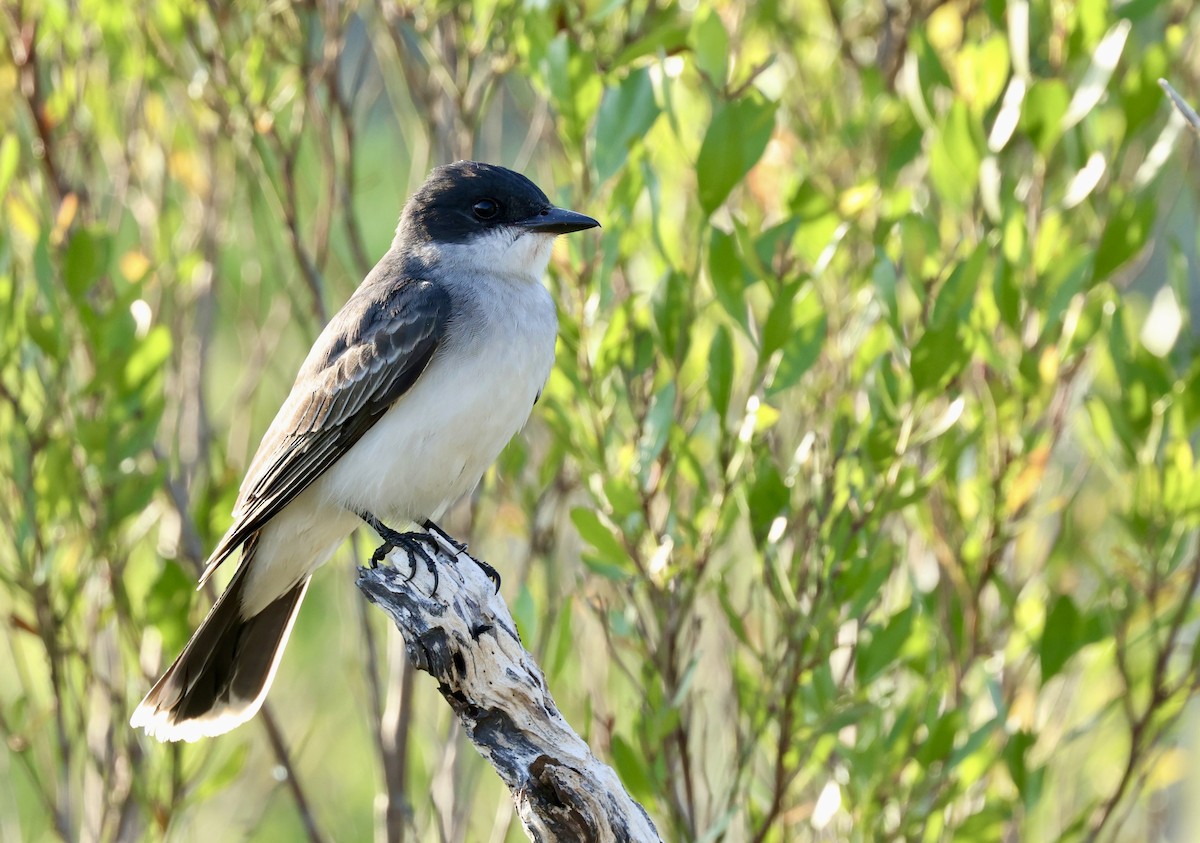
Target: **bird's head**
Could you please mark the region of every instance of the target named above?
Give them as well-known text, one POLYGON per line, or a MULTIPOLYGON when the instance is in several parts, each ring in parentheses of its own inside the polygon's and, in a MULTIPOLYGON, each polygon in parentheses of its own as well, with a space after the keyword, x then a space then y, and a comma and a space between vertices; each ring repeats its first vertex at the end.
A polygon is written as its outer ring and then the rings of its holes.
POLYGON ((394 245, 415 256, 444 265, 467 262, 470 266, 484 268, 496 273, 540 280, 548 261, 554 236, 600 226, 593 218, 552 205, 546 194, 525 176, 503 167, 472 161, 461 161, 436 168, 406 205, 399 224, 394 245))

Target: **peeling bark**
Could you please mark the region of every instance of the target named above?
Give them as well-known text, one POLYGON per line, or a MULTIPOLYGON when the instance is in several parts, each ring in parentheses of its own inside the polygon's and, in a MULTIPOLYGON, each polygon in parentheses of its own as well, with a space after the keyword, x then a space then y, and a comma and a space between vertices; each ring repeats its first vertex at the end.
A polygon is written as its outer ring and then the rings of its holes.
POLYGON ((542 670, 520 642, 512 616, 479 565, 443 543, 435 575, 419 562, 410 582, 405 553, 396 550, 387 558, 391 566, 360 569, 356 583, 368 599, 387 612, 403 636, 408 656, 416 668, 433 676, 471 741, 507 785, 528 836, 539 843, 591 843, 661 841, 646 811, 629 796, 614 771, 598 759, 560 714, 548 690, 542 670))

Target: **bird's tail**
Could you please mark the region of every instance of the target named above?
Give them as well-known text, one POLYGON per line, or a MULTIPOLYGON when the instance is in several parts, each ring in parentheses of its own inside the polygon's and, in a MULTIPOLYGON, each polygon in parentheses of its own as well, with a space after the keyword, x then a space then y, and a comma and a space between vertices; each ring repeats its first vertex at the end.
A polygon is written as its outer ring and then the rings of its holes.
POLYGON ((162 741, 192 741, 225 733, 250 719, 262 706, 310 579, 308 576, 249 619, 241 615, 242 595, 255 542, 246 544, 240 569, 187 644, 181 654, 147 694, 130 718, 131 725, 162 741))

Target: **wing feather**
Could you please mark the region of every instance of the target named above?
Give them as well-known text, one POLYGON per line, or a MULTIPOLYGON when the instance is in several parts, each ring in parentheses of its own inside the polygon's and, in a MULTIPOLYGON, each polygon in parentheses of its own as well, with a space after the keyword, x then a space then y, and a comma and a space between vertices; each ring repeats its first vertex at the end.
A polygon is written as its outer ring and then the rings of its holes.
POLYGON ((259 530, 344 455, 390 407, 412 387, 440 345, 451 310, 450 298, 442 286, 423 280, 396 281, 385 277, 364 284, 322 333, 301 370, 289 396, 264 437, 242 485, 234 513, 235 521, 208 560, 201 583, 238 547, 259 530))

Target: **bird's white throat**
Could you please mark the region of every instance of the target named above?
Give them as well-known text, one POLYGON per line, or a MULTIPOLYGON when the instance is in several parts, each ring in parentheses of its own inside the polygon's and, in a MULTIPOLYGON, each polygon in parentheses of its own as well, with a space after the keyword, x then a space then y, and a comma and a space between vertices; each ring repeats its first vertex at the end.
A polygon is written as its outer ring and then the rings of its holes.
POLYGON ((498 227, 484 234, 473 237, 464 243, 423 245, 418 253, 421 257, 436 263, 446 270, 470 276, 486 273, 516 281, 540 283, 546 271, 552 251, 555 235, 505 227, 498 227))

